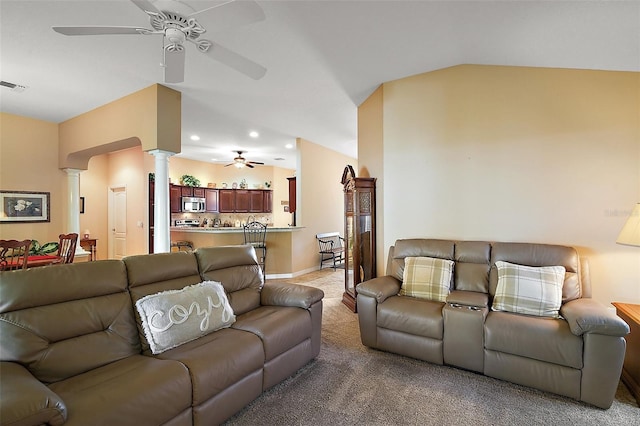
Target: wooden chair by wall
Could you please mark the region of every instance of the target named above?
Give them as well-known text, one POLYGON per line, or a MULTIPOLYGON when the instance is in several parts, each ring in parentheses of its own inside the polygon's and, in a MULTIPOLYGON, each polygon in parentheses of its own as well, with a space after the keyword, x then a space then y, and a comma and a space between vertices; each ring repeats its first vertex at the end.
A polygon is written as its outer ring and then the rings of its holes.
POLYGON ((244 226, 244 244, 249 244, 255 248, 258 261, 264 275, 265 269, 266 257, 267 249, 265 240, 266 238, 267 227, 265 224, 255 221, 251 221, 244 226), (259 249, 261 253, 258 253, 259 249))
POLYGON ((0 240, 0 271, 10 270, 25 269, 27 268, 27 258, 29 251, 31 240, 25 240, 21 241, 13 240, 0 240))
POLYGON ((59 234, 59 244, 57 256, 59 257, 59 260, 53 263, 60 264, 72 263, 74 259, 78 237, 78 233, 72 233, 68 234, 59 234))

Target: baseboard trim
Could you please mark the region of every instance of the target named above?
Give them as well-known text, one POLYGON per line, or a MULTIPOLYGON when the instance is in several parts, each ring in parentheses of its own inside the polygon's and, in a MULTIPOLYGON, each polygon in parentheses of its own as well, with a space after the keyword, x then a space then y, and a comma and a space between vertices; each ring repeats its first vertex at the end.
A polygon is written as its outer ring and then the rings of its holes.
POLYGON ((302 275, 319 270, 319 267, 313 267, 302 270, 294 272, 295 273, 283 274, 267 274, 264 278, 268 280, 275 279, 287 279, 294 278, 298 276, 302 275))

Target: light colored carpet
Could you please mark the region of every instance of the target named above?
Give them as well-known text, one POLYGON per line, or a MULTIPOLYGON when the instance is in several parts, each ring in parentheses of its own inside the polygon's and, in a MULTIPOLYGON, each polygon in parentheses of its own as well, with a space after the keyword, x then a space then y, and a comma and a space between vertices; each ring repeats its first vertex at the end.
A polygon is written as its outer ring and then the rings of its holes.
POLYGON ((460 424, 491 425, 640 425, 640 409, 624 385, 620 384, 613 406, 608 410, 602 410, 567 398, 509 383, 451 367, 436 365, 364 347, 360 341, 357 317, 341 303, 343 287, 344 270, 323 269, 288 281, 321 288, 325 293, 323 316, 321 355, 290 378, 268 390, 243 410, 227 421, 227 425, 454 425, 460 424))

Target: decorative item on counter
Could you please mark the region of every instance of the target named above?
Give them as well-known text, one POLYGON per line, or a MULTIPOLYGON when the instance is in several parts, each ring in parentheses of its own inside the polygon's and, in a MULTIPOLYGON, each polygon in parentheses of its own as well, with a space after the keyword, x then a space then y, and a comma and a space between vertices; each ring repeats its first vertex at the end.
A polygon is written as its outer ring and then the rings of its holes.
POLYGON ((200 185, 200 181, 196 178, 194 176, 185 174, 181 176, 181 182, 184 186, 199 187, 200 185))
POLYGON ((248 185, 247 184, 246 179, 242 179, 240 183, 240 188, 243 189, 247 189, 248 185))
POLYGON ((236 227, 240 227, 241 225, 241 224, 240 220, 236 219, 234 225, 236 227))
POLYGON ((225 189, 227 188, 227 183, 225 182, 222 183, 222 188, 225 189))
POLYGON ((237 189, 238 185, 238 184, 237 182, 233 182, 232 185, 232 189, 237 189))
POLYGON ((221 226, 221 220, 219 218, 215 218, 213 221, 213 227, 217 228, 221 226))
POLYGON ((272 184, 272 182, 270 181, 266 182, 265 180, 264 186, 267 188, 270 188, 272 184))

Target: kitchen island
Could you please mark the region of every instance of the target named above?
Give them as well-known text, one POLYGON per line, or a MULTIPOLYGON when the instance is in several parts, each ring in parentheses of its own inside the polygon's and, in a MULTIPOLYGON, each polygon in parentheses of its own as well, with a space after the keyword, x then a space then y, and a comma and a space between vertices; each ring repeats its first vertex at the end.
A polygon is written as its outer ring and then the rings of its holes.
MULTIPOLYGON (((286 278, 291 277, 293 270, 292 258, 294 245, 293 240, 293 234, 297 231, 304 229, 304 227, 267 227, 266 237, 267 253, 265 267, 265 273, 270 278, 286 278)), ((244 232, 243 227, 170 227, 171 241, 191 241, 195 250, 200 247, 232 245, 244 244, 244 232)))

